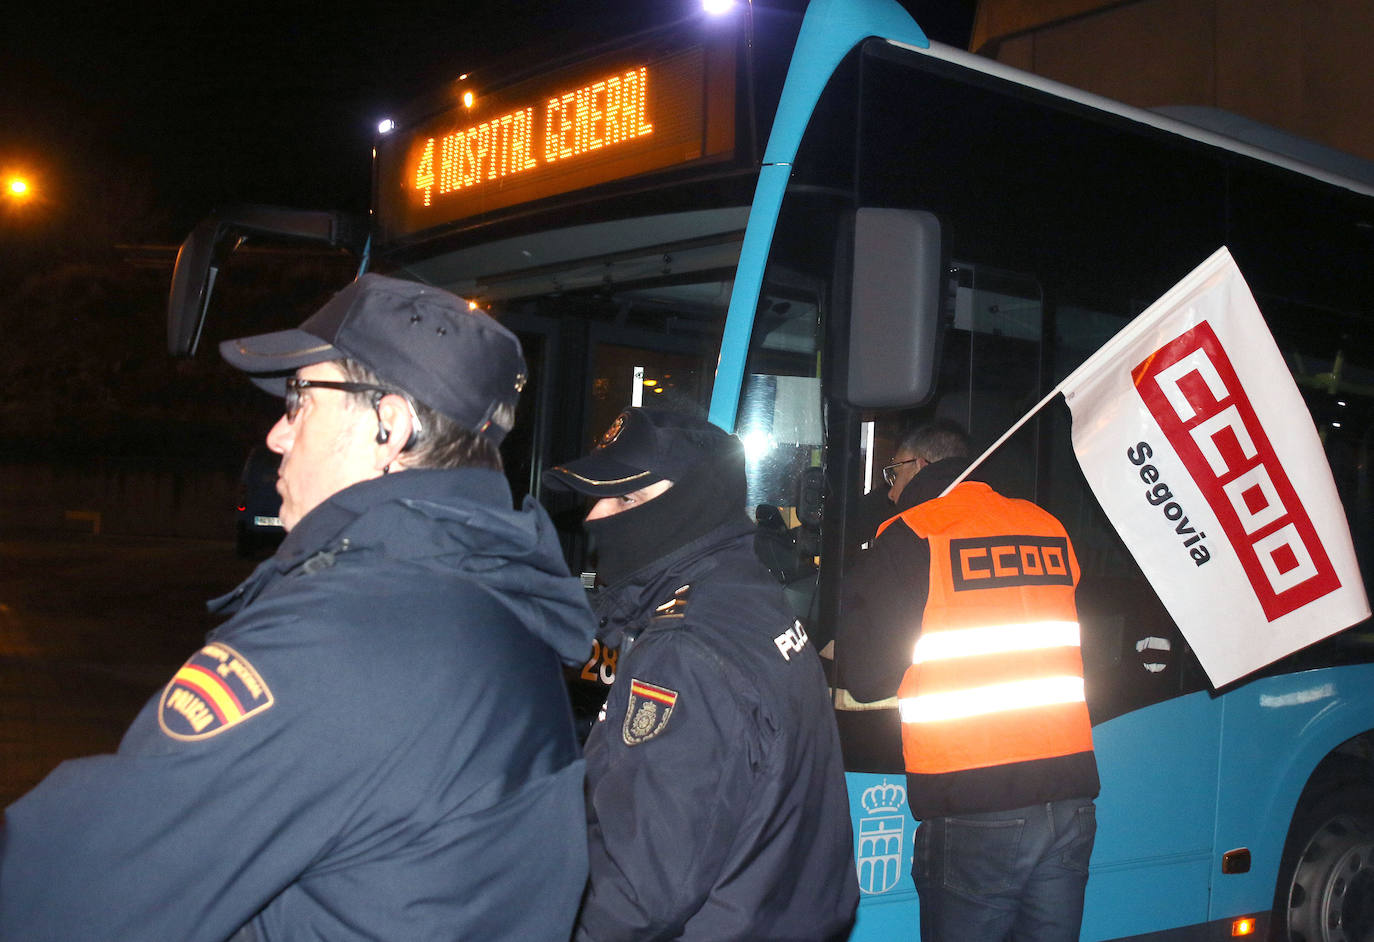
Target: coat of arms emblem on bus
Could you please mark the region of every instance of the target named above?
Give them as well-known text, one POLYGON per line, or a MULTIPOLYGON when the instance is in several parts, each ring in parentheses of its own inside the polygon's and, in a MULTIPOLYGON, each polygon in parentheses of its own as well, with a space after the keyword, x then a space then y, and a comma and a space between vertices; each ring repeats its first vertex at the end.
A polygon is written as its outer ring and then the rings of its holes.
POLYGON ((906 788, 902 785, 890 783, 884 779, 882 783, 866 789, 862 794, 861 803, 867 814, 858 821, 858 849, 856 860, 860 890, 867 895, 887 893, 896 886, 904 872, 904 835, 907 819, 904 809, 906 801, 906 788))

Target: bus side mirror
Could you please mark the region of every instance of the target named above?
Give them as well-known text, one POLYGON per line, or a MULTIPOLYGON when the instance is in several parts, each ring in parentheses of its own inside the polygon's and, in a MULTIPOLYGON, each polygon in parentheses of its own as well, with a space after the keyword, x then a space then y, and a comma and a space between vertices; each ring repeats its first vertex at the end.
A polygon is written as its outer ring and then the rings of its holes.
POLYGON ((243 206, 209 216, 194 229, 179 248, 174 266, 168 304, 168 349, 173 356, 187 356, 194 353, 198 344, 216 277, 225 258, 248 236, 259 235, 325 243, 333 247, 345 248, 355 255, 362 255, 366 244, 368 226, 361 220, 343 213, 299 210, 265 206, 243 206))
POLYGON ((939 220, 930 212, 887 208, 859 208, 854 223, 846 400, 857 408, 904 408, 919 405, 932 393, 937 369, 937 352, 946 281, 939 220))

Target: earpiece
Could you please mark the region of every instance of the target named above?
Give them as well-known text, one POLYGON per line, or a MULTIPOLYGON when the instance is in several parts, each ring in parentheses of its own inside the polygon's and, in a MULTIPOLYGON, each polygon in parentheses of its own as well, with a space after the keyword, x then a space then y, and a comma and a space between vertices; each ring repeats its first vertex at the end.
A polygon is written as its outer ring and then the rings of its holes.
POLYGON ((389 429, 384 426, 379 425, 376 440, 377 444, 384 444, 388 442, 390 435, 389 429))

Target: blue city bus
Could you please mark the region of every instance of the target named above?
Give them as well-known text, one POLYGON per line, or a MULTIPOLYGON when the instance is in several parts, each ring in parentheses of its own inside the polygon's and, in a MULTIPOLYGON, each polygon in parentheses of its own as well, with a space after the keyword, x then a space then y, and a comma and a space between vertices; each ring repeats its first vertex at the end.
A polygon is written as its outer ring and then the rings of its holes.
MULTIPOLYGON (((1140 111, 932 42, 895 0, 815 0, 802 15, 739 4, 535 65, 457 78, 384 123, 375 142, 373 213, 365 222, 334 213, 247 206, 207 218, 181 246, 168 316, 171 352, 187 355, 201 342, 212 285, 228 253, 243 240, 288 237, 349 248, 366 268, 447 287, 519 333, 531 378, 504 453, 513 491, 547 501, 575 572, 590 568, 576 501, 540 491, 541 470, 584 451, 628 403, 699 409, 745 442, 759 549, 824 657, 830 657, 843 577, 887 513, 880 476, 902 428, 918 420, 953 418, 985 447, 1130 319, 1222 244, 1237 258, 1319 428, 1365 574, 1373 564, 1374 350, 1374 172, 1367 164, 1226 116, 1224 135, 1210 113, 1140 111)), ((1060 402, 1042 412, 991 455, 981 470, 1000 492, 1033 499, 1063 520, 1078 547, 1083 660, 1102 785, 1082 938, 1171 940, 1264 937, 1304 942, 1370 939, 1374 925, 1374 626, 1361 624, 1217 690, 1090 494, 1070 448, 1068 414, 1060 402)), ((913 834, 892 709, 848 697, 841 665, 828 661, 850 788, 861 904, 853 940, 916 939, 917 901, 909 873, 913 834)), ((594 710, 614 672, 615 652, 597 648, 573 681, 574 705, 594 710)), ((208 319, 216 338, 232 335, 232 311, 208 319)))

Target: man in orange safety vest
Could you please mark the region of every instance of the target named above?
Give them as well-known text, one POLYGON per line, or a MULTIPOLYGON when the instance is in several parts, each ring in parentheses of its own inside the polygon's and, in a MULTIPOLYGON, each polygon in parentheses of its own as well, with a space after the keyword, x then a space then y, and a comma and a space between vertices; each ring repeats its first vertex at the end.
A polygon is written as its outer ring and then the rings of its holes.
POLYGON ((967 464, 968 442, 961 430, 944 423, 919 427, 904 437, 884 473, 897 514, 885 522, 845 582, 835 656, 845 688, 860 702, 897 697, 910 809, 919 822, 911 871, 919 895, 922 939, 1000 942, 1004 939, 1077 940, 1095 828, 1094 800, 1099 783, 1086 704, 1074 592, 1080 573, 1071 542, 1060 521, 1031 502, 1003 497, 982 481, 967 479, 941 497, 967 464))

